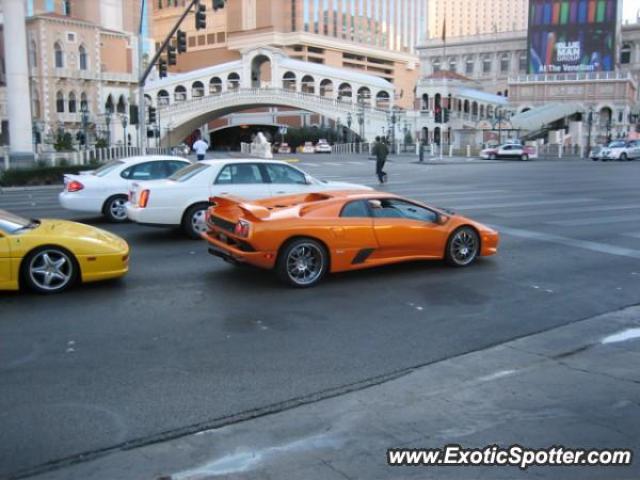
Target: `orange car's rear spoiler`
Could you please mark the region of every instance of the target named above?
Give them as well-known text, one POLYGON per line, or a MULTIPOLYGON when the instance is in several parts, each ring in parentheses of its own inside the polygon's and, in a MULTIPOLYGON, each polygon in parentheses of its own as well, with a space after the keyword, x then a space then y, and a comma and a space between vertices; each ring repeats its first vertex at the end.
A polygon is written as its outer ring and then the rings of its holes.
POLYGON ((258 220, 267 219, 270 215, 270 211, 265 207, 258 205, 247 203, 244 199, 230 195, 228 196, 218 196, 210 197, 209 201, 211 205, 221 208, 235 207, 241 209, 242 211, 258 220))

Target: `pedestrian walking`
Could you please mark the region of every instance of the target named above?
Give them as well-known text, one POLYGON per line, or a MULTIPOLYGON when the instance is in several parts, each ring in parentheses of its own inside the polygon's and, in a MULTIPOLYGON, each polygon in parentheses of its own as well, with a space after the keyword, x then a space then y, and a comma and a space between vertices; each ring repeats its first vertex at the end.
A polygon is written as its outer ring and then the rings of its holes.
POLYGON ((209 147, 208 143, 201 138, 201 135, 195 143, 194 141, 193 147, 192 147, 195 152, 197 156, 197 160, 200 161, 204 160, 205 158, 206 153, 209 147))
POLYGON ((382 141, 381 137, 377 136, 373 147, 372 152, 376 158, 376 174, 378 178, 380 183, 386 183, 387 179, 387 174, 384 170, 384 166, 389 152, 388 148, 384 142, 382 141))
POLYGON ((424 144, 425 143, 421 142, 419 144, 419 162, 423 162, 424 160, 424 144))

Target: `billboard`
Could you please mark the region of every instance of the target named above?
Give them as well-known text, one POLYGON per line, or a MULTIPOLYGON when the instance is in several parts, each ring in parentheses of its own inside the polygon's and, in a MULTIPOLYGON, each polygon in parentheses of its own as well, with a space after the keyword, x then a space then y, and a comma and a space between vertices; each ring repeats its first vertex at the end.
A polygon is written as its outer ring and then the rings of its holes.
POLYGON ((614 70, 616 60, 616 40, 618 28, 618 0, 530 0, 529 5, 528 50, 528 74, 545 73, 583 73, 614 70))

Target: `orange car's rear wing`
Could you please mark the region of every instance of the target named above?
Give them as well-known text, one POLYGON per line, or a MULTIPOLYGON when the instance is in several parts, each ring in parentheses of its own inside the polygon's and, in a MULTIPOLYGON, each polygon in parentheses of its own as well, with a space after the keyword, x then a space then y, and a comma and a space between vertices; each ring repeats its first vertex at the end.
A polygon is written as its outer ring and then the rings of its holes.
POLYGON ((256 220, 262 220, 267 218, 270 216, 270 212, 266 207, 246 202, 244 199, 229 195, 231 196, 219 196, 209 197, 209 203, 217 208, 231 208, 235 207, 243 211, 247 215, 251 216, 256 220))

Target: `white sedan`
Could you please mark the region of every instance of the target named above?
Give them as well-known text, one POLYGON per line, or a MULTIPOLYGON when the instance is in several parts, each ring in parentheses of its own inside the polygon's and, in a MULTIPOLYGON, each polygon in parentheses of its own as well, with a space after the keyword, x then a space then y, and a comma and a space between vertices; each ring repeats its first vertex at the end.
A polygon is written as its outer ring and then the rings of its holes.
POLYGON ((332 153, 332 149, 330 144, 325 140, 324 139, 320 139, 316 145, 315 148, 315 153, 326 153, 330 154, 332 153))
POLYGON ((126 208, 129 219, 141 224, 161 226, 181 226, 187 235, 195 239, 200 238, 200 233, 207 231, 205 215, 209 205, 208 199, 213 196, 226 195, 239 196, 248 199, 256 199, 274 196, 329 190, 372 190, 368 187, 350 183, 321 181, 284 162, 252 159, 226 159, 201 161, 177 172, 166 180, 151 182, 134 182, 126 208))
POLYGON ((128 198, 128 193, 134 181, 164 179, 192 163, 184 158, 169 156, 141 156, 126 158, 110 162, 91 172, 85 172, 81 175, 64 174, 64 190, 59 195, 59 201, 62 207, 70 210, 104 215, 110 222, 122 222, 128 220, 125 205, 128 198))

